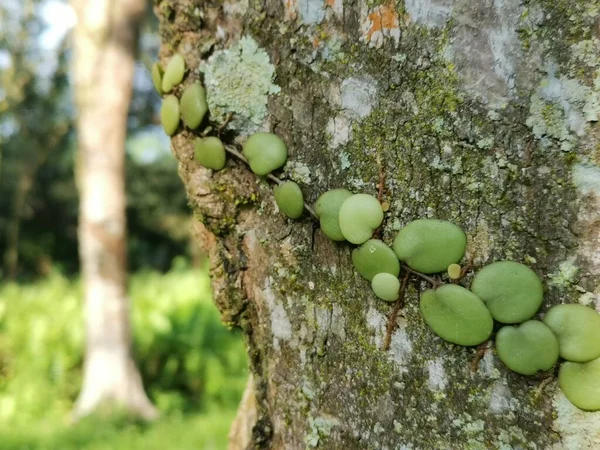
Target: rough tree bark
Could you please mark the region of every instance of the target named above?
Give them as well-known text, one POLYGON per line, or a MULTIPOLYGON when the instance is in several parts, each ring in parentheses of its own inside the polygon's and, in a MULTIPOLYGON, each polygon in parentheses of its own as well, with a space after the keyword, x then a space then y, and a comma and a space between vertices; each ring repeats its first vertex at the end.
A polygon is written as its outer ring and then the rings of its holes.
MULTIPOLYGON (((411 220, 424 217, 445 218, 461 225, 469 235, 467 259, 477 267, 494 260, 511 259, 528 263, 543 279, 547 290, 542 312, 555 303, 580 301, 600 308, 600 131, 596 124, 600 95, 599 12, 597 2, 534 0, 407 0, 403 2, 322 0, 246 1, 157 0, 156 11, 161 23, 162 61, 180 51, 190 69, 183 85, 200 78, 205 84, 214 121, 232 111, 234 115, 223 138, 232 145, 258 126, 278 133, 290 146, 286 175, 300 183, 309 203, 326 190, 339 187, 376 194, 381 183, 384 201, 390 204, 382 239, 390 243, 399 227, 411 220)), ((193 133, 181 127, 171 141, 196 218, 195 234, 211 254, 214 295, 225 321, 244 329, 254 381, 256 419, 250 437, 237 436, 231 448, 424 449, 550 448, 600 449, 600 413, 585 413, 573 407, 559 391, 555 375, 545 379, 521 377, 505 369, 494 354, 492 344, 478 361, 478 349, 453 346, 432 335, 418 312, 418 293, 429 286, 412 279, 388 351, 381 350, 391 306, 377 299, 351 266, 350 246, 327 241, 308 216, 291 222, 277 213, 271 188, 231 157, 225 170, 214 174, 193 162, 193 133)))
POLYGON ((131 91, 138 25, 145 8, 144 0, 82 0, 73 2, 78 15, 78 23, 74 35, 75 53, 74 73, 76 100, 78 112, 77 125, 79 148, 77 174, 80 193, 80 212, 79 235, 81 263, 85 289, 86 353, 83 386, 75 407, 75 417, 88 414, 102 404, 116 404, 145 418, 153 418, 157 413, 145 394, 140 376, 132 356, 128 298, 126 292, 126 235, 124 166, 126 127, 131 91))

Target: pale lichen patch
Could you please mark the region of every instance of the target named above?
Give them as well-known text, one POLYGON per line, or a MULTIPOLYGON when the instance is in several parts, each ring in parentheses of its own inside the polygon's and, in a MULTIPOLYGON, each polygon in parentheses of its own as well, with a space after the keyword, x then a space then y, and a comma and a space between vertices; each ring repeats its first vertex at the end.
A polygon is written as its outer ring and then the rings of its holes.
POLYGON ((343 109, 349 114, 359 118, 365 118, 370 114, 376 103, 377 99, 377 91, 375 79, 367 78, 356 78, 352 77, 344 80, 341 86, 341 104, 343 109))
POLYGON ((400 372, 405 372, 407 371, 406 367, 413 350, 413 344, 404 327, 401 325, 392 335, 390 346, 387 356, 400 370, 400 372))
POLYGON ((273 336, 273 344, 275 348, 279 348, 279 340, 288 341, 292 339, 292 325, 282 304, 277 302, 271 313, 271 329, 273 336))
POLYGON ((330 138, 330 146, 334 149, 346 144, 350 140, 351 134, 351 120, 341 114, 330 119, 329 120, 327 126, 327 132, 330 138))
POLYGON ((314 418, 309 416, 308 422, 309 428, 309 432, 306 437, 306 444, 310 447, 317 447, 321 439, 330 435, 334 427, 339 426, 339 421, 337 418, 329 416, 321 416, 314 418))
POLYGON ((427 365, 428 373, 428 385, 431 390, 436 391, 442 391, 446 388, 448 381, 444 367, 444 360, 441 358, 436 358, 435 360, 429 361, 427 365))
POLYGON ((598 91, 575 80, 562 76, 558 79, 554 73, 554 69, 550 69, 548 76, 540 84, 538 88, 531 98, 530 109, 530 114, 525 123, 531 128, 533 133, 538 139, 549 138, 556 140, 563 151, 569 151, 574 147, 576 138, 584 135, 587 123, 597 121, 600 113, 600 103, 598 91))
POLYGON ((325 0, 297 0, 297 10, 300 16, 301 21, 306 24, 311 25, 315 25, 322 22, 325 16, 325 0))
POLYGON ((414 22, 430 27, 443 27, 450 17, 452 13, 452 8, 455 1, 453 0, 405 0, 405 7, 406 11, 414 22))
POLYGON ((494 383, 491 393, 489 403, 489 408, 492 413, 497 414, 501 414, 507 411, 512 409, 513 398, 509 389, 505 382, 501 381, 498 381, 494 383))
POLYGON ((275 67, 271 64, 268 54, 250 37, 243 37, 240 41, 228 49, 216 52, 204 63, 200 64, 200 71, 204 73, 208 104, 212 119, 217 122, 222 122, 229 113, 233 114, 233 118, 228 127, 245 134, 256 131, 264 121, 266 115, 268 96, 279 92, 280 88, 273 83, 275 76, 275 67))
POLYGON ((590 164, 574 164, 572 171, 573 181, 578 190, 584 195, 593 193, 600 195, 600 167, 590 164))
POLYGON ((559 433, 561 437, 562 449, 596 449, 600 448, 600 412, 586 412, 576 408, 560 391, 555 395, 553 403, 556 411, 556 417, 553 427, 555 431, 559 433))

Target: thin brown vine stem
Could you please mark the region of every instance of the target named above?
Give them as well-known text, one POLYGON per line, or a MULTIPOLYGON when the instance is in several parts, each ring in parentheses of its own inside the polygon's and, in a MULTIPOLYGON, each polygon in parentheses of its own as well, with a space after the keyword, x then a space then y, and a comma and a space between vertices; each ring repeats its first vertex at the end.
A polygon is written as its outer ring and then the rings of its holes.
POLYGON ((233 117, 233 112, 232 114, 231 112, 227 114, 223 123, 218 127, 217 132, 218 136, 220 137, 223 131, 226 127, 231 121, 233 117))
POLYGON ((477 372, 478 367, 480 362, 483 358, 488 349, 488 347, 490 340, 488 339, 477 347, 476 353, 470 367, 472 372, 477 372))
POLYGON ((405 264, 402 264, 401 266, 403 270, 404 270, 430 283, 433 287, 438 287, 444 284, 443 283, 420 272, 414 270, 409 267, 405 264))
MULTIPOLYGON (((235 157, 249 166, 249 164, 247 160, 238 150, 233 147, 229 145, 225 145, 225 148, 228 153, 235 157)), ((319 219, 313 209, 305 202, 304 206, 307 211, 312 217, 314 219, 318 221, 319 219)), ((279 185, 283 183, 283 181, 277 177, 271 174, 267 174, 266 178, 272 181, 276 184, 279 185)))
POLYGON ((396 323, 399 312, 405 305, 404 298, 407 285, 410 274, 411 273, 407 272, 402 281, 401 288, 400 286, 398 301, 397 299, 388 319, 386 333, 382 348, 385 352, 389 349, 391 342, 392 335, 396 327, 396 323))

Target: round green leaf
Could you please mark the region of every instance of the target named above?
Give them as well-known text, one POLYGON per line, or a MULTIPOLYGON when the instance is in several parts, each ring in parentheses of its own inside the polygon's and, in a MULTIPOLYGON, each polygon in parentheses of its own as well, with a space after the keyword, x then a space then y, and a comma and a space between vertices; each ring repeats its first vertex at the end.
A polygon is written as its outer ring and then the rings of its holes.
POLYGON ((450 264, 447 269, 447 273, 450 279, 455 280, 457 280, 461 278, 462 272, 462 268, 459 264, 453 263, 455 264, 450 264))
POLYGON ((208 110, 208 105, 206 99, 205 89, 198 83, 193 83, 186 87, 182 94, 180 104, 181 114, 184 124, 191 129, 195 129, 199 126, 208 110))
POLYGON ((400 282, 397 276, 389 273, 377 273, 372 280, 372 288, 376 296, 385 301, 393 302, 399 298, 400 282))
POLYGON ((162 78, 162 83, 161 87, 163 92, 170 92, 174 86, 178 85, 183 79, 185 71, 185 61, 183 57, 179 54, 175 54, 168 63, 162 78))
POLYGON ((389 273, 397 277, 400 271, 400 265, 396 256, 389 246, 379 240, 371 239, 352 252, 352 259, 354 266, 360 275, 366 279, 371 281, 376 274, 381 273, 389 273))
POLYGON ((292 181, 287 181, 274 187, 274 196, 277 204, 281 212, 292 219, 296 219, 300 217, 304 210, 304 201, 302 192, 298 184, 292 181))
POLYGON ((350 242, 356 244, 360 244, 368 240, 376 229, 380 226, 383 220, 383 211, 381 205, 375 197, 367 194, 356 194, 349 197, 343 202, 339 212, 339 221, 340 229, 344 237, 350 242))
POLYGON ((151 75, 153 84, 156 91, 159 95, 163 95, 162 86, 162 81, 163 71, 161 66, 158 62, 154 62, 152 66, 151 71, 151 75))
POLYGON ((409 223, 399 232, 393 244, 394 250, 401 261, 405 261, 411 268, 423 273, 434 273, 446 271, 449 265, 458 262, 463 257, 466 246, 466 236, 460 227, 448 221, 428 219, 419 219, 409 223))
POLYGON ((345 240, 339 225, 339 213, 342 203, 348 198, 353 195, 349 190, 343 189, 334 189, 322 194, 317 201, 315 205, 315 211, 320 221, 320 225, 321 229, 326 236, 332 240, 337 241, 341 241, 345 240))
POLYGON ((180 114, 178 98, 173 95, 167 95, 163 100, 161 107, 160 116, 162 125, 166 134, 170 136, 174 134, 178 127, 180 119, 180 114))
POLYGON ((220 139, 216 137, 208 137, 204 138, 196 138, 194 146, 195 152, 195 160, 208 169, 219 170, 224 169, 226 162, 226 154, 224 146, 220 139))
POLYGON ((544 323, 555 333, 558 338, 560 350, 560 356, 568 361, 579 362, 585 362, 600 357, 600 315, 593 309, 583 305, 577 304, 565 304, 552 306, 543 319, 544 323))
POLYGON ((264 176, 281 167, 285 164, 288 155, 287 148, 283 140, 276 135, 271 133, 260 132, 254 134, 248 138, 243 146, 243 153, 247 160, 252 171, 258 175, 264 176))
POLYGON ((539 371, 546 371, 553 367, 559 356, 559 345, 556 337, 550 328, 540 321, 530 320, 516 327, 512 326, 503 326, 496 335, 496 350, 501 361, 512 371, 525 375, 532 375, 539 371))
POLYGON ((470 289, 483 300, 489 308, 494 319, 503 323, 519 323, 529 319, 534 315, 541 305, 543 297, 543 289, 541 281, 534 271, 522 264, 511 261, 501 261, 490 264, 479 271, 475 276, 470 289))
POLYGON ((582 363, 566 362, 562 364, 559 373, 559 385, 566 397, 578 408, 589 411, 596 411, 600 410, 600 357, 586 363, 582 363))
POLYGON ((493 326, 493 320, 489 311, 481 299, 471 292, 460 286, 452 284, 447 284, 436 289, 425 291, 420 297, 420 308, 426 322, 433 331, 444 340, 460 345, 467 346, 477 345, 487 340, 491 334, 493 326))

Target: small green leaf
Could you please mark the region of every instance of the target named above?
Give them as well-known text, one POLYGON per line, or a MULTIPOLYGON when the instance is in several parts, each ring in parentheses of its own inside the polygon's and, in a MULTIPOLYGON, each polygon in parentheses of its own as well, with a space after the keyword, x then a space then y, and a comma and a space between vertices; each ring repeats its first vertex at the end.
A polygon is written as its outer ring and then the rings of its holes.
POLYGON ((371 281, 376 274, 381 273, 389 273, 397 277, 400 271, 400 265, 396 256, 389 246, 379 240, 371 239, 352 252, 352 259, 354 266, 360 275, 366 279, 371 281))
POLYGON ((206 99, 205 89, 198 83, 193 83, 186 87, 182 94, 180 104, 181 114, 184 124, 191 129, 196 129, 201 123, 208 110, 208 105, 206 99))
POLYGON ((342 234, 349 242, 356 244, 360 244, 368 240, 373 234, 374 230, 380 226, 384 218, 382 207, 376 198, 367 194, 355 194, 345 200, 340 208, 339 215, 339 223, 342 234))
POLYGON ((583 305, 577 304, 565 304, 554 306, 548 311, 542 321, 557 335, 560 348, 560 356, 568 361, 579 362, 587 362, 600 356, 600 315, 593 309, 583 305))
POLYGON ((446 271, 449 265, 458 262, 463 257, 466 246, 466 236, 460 227, 448 221, 428 219, 420 219, 408 223, 398 234, 392 246, 401 261, 405 261, 413 269, 426 274, 446 271))
POLYGON ((162 86, 162 81, 163 71, 161 66, 158 62, 154 62, 152 66, 151 71, 151 75, 153 84, 156 91, 159 95, 163 95, 162 86))
POLYGON ((263 176, 268 174, 284 165, 287 159, 288 152, 285 144, 276 134, 260 132, 254 134, 248 138, 243 146, 243 153, 247 160, 251 169, 255 174, 263 176))
POLYGON ((177 98, 173 95, 167 95, 163 100, 160 113, 162 125, 166 134, 170 136, 174 134, 178 127, 180 119, 179 103, 177 98))
POLYGON ((596 411, 600 410, 600 357, 586 363, 582 363, 566 362, 562 364, 559 373, 559 385, 566 397, 578 408, 589 411, 596 411))
POLYGON ((516 327, 512 326, 503 326, 496 336, 496 350, 501 361, 512 371, 525 375, 532 375, 539 371, 546 371, 553 367, 559 356, 559 346, 558 341, 552 330, 543 323, 536 320, 530 320, 516 327))
POLYGON ((274 187, 274 196, 277 204, 281 212, 292 219, 296 219, 300 217, 304 210, 304 201, 302 192, 298 184, 292 181, 287 181, 274 187))
POLYGON ((322 194, 318 199, 315 205, 315 211, 320 221, 320 225, 321 229, 326 236, 332 240, 337 241, 341 241, 345 240, 339 225, 339 213, 342 203, 348 198, 353 195, 349 190, 343 189, 334 189, 322 194))
POLYGON ((183 57, 179 54, 175 54, 168 63, 162 78, 162 91, 166 93, 171 91, 173 87, 179 84, 183 79, 185 71, 185 61, 183 57))
POLYGON ((486 266, 475 275, 470 289, 484 301, 497 321, 504 323, 519 323, 529 319, 534 315, 541 305, 543 297, 543 289, 541 281, 535 272, 525 265, 511 261, 499 261, 486 266))
POLYGON ((390 302, 396 301, 399 298, 400 282, 397 276, 389 273, 377 273, 372 280, 372 288, 376 296, 383 300, 390 302))
POLYGON ((205 167, 214 170, 220 170, 224 168, 226 163, 226 154, 224 146, 220 139, 216 137, 208 137, 204 138, 196 138, 194 147, 195 151, 195 160, 205 167))
POLYGON ((462 273, 462 269, 460 265, 455 263, 454 264, 450 264, 447 269, 447 273, 450 279, 455 280, 457 280, 461 278, 462 273))
POLYGON ((421 295, 420 308, 426 322, 433 331, 444 340, 460 345, 467 346, 477 345, 487 340, 491 334, 493 326, 492 316, 481 299, 471 292, 460 286, 452 284, 447 284, 436 289, 426 291, 421 295))

